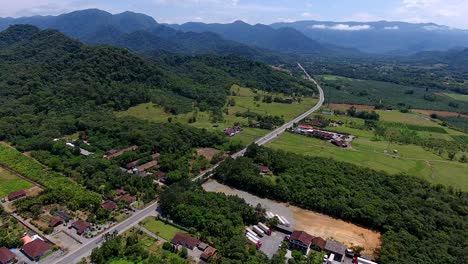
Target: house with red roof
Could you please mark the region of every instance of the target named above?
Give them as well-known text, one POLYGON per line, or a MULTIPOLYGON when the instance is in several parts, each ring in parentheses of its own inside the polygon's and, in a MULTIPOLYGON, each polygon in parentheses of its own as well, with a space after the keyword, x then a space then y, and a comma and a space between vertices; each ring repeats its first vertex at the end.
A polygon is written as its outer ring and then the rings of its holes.
POLYGON ((30 259, 34 261, 36 261, 41 257, 48 253, 51 249, 50 245, 42 240, 43 239, 37 239, 26 244, 21 248, 21 252, 22 252, 30 259))
POLYGON ((52 216, 50 220, 48 226, 51 227, 55 227, 59 225, 59 224, 63 224, 64 223, 64 219, 63 219, 59 216, 52 216))
POLYGON ((101 204, 101 206, 102 208, 108 211, 113 211, 117 208, 117 204, 114 201, 108 200, 101 204))
POLYGON ((82 220, 79 220, 75 222, 68 228, 74 228, 77 232, 78 235, 82 235, 84 233, 88 230, 89 230, 92 225, 91 224, 87 222, 82 220))
POLYGON ((181 246, 186 247, 192 250, 193 249, 198 246, 198 245, 201 241, 198 239, 189 235, 190 234, 181 233, 177 233, 171 241, 172 244, 176 246, 180 245, 181 246))
POLYGON ((8 199, 9 201, 13 201, 22 197, 25 197, 27 194, 25 190, 18 190, 20 191, 15 191, 8 194, 8 199))
POLYGON ((295 249, 301 250, 306 256, 309 252, 310 247, 312 243, 312 241, 314 237, 306 232, 302 231, 293 231, 289 238, 290 246, 295 249))
POLYGON ((206 262, 208 262, 211 257, 216 254, 217 250, 214 247, 208 246, 203 252, 200 256, 200 259, 206 262))
POLYGON ((17 258, 15 254, 11 252, 8 248, 4 247, 0 247, 0 264, 10 264, 16 262, 17 258))
POLYGON ((118 198, 120 200, 125 202, 129 204, 131 204, 135 202, 136 202, 136 197, 129 194, 126 194, 118 198))

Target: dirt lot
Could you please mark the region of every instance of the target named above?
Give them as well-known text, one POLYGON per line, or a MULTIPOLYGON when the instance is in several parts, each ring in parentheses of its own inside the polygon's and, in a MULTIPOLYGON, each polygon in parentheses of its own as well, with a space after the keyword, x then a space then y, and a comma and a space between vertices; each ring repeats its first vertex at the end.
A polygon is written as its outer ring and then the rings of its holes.
POLYGON ((296 220, 295 228, 326 239, 333 239, 343 243, 349 247, 358 245, 365 247, 365 253, 368 254, 373 255, 375 249, 380 248, 380 233, 367 229, 358 226, 344 221, 311 211, 292 206, 290 207, 294 214, 295 222, 296 220))
POLYGON ((219 151, 219 150, 212 148, 199 148, 201 149, 197 149, 197 155, 205 157, 207 160, 211 161, 215 154, 216 155, 219 151))
POLYGON ((442 111, 430 110, 412 109, 412 111, 423 114, 428 115, 430 115, 434 113, 440 116, 445 117, 450 117, 455 116, 455 117, 459 116, 466 117, 468 118, 468 115, 461 114, 454 112, 442 111))
POLYGON ((348 104, 330 104, 329 107, 331 109, 335 109, 346 110, 354 106, 357 110, 374 110, 375 108, 374 106, 366 105, 348 104))
POLYGON ((334 239, 348 246, 361 246, 365 248, 365 253, 369 255, 374 255, 374 250, 380 248, 381 245, 379 233, 368 229, 363 228, 353 224, 321 214, 308 210, 267 199, 260 198, 246 192, 231 188, 230 187, 219 183, 211 179, 202 185, 206 191, 223 193, 229 195, 235 195, 241 197, 250 205, 255 206, 260 203, 265 209, 272 212, 283 216, 290 222, 292 227, 297 230, 302 230, 307 232, 312 235, 319 236, 325 239, 334 239))

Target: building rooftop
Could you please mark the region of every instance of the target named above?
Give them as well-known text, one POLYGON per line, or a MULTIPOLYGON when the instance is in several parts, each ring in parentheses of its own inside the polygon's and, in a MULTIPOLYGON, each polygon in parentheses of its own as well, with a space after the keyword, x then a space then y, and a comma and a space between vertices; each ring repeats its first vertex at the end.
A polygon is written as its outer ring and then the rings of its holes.
POLYGON ((109 200, 105 201, 105 202, 101 204, 101 207, 106 210, 111 211, 115 210, 117 208, 117 204, 115 202, 109 200))
POLYGON ((24 252, 28 257, 32 259, 36 259, 44 254, 52 248, 47 243, 40 239, 36 239, 36 240, 26 244, 22 247, 22 252, 24 252))
POLYGON ((91 224, 87 222, 82 220, 78 220, 72 224, 72 227, 76 229, 78 234, 83 234, 86 230, 92 226, 91 224))
POLYGON ((48 226, 50 227, 54 227, 58 225, 63 223, 64 221, 64 219, 59 216, 52 216, 50 220, 48 226))
POLYGON ((336 241, 332 240, 328 240, 326 243, 325 248, 325 250, 335 253, 336 253, 344 255, 347 248, 346 246, 336 241))
POLYGON ((26 196, 26 191, 24 190, 18 190, 20 191, 15 191, 8 194, 8 200, 12 201, 13 200, 18 199, 18 198, 26 196))
POLYGON ((310 245, 314 237, 306 232, 302 231, 293 231, 290 237, 290 240, 295 240, 299 241, 303 244, 306 245, 310 245))
POLYGON ((201 241, 196 238, 184 233, 177 233, 171 241, 173 245, 181 245, 186 246, 192 248, 196 247, 200 242, 201 241))
POLYGON ((0 263, 8 263, 17 257, 16 256, 16 255, 9 250, 8 248, 4 247, 0 247, 0 263))

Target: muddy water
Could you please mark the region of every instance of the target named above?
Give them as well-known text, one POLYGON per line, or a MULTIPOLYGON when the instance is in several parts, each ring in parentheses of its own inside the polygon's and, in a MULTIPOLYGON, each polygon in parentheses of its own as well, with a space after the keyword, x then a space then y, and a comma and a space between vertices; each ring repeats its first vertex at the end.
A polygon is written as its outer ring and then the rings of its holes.
POLYGON ((206 191, 213 192, 218 192, 230 195, 236 195, 244 199, 250 205, 255 206, 260 203, 265 208, 269 211, 283 216, 290 222, 292 227, 297 230, 303 230, 314 236, 319 236, 325 239, 333 239, 342 243, 348 246, 361 246, 365 248, 365 254, 373 254, 375 249, 380 248, 380 233, 360 227, 356 225, 315 212, 286 204, 267 199, 260 198, 249 193, 235 189, 211 180, 202 185, 206 191))

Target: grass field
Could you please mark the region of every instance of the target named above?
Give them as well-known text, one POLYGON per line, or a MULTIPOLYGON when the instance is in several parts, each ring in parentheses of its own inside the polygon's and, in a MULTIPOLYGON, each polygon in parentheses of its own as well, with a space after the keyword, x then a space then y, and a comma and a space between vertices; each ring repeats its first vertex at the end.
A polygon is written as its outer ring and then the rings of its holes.
POLYGON ((456 100, 461 101, 463 101, 468 102, 468 95, 460 94, 448 93, 444 93, 444 95, 456 100))
POLYGON ((139 224, 155 234, 169 241, 174 237, 176 233, 186 233, 186 232, 178 228, 171 225, 165 223, 152 217, 148 217, 139 224))
POLYGON ((406 145, 390 144, 385 141, 373 141, 369 138, 359 137, 353 141, 351 149, 345 149, 339 148, 325 141, 300 135, 296 135, 291 133, 285 133, 273 141, 267 146, 275 149, 279 149, 305 155, 324 157, 331 158, 341 161, 348 162, 358 165, 368 167, 377 170, 381 170, 392 174, 405 173, 424 178, 433 183, 438 183, 452 186, 468 192, 468 164, 464 164, 448 161, 437 155, 418 146, 412 145, 406 145), (384 153, 385 148, 390 151, 397 149, 399 153, 398 158, 392 157, 384 153))
MULTIPOLYGON (((248 128, 248 118, 238 117, 235 114, 249 111, 261 114, 282 116, 285 121, 291 120, 312 107, 316 104, 317 99, 309 97, 304 97, 300 103, 287 104, 255 102, 254 99, 255 95, 265 96, 266 95, 274 95, 261 91, 254 93, 251 89, 241 87, 234 85, 230 90, 236 93, 236 96, 228 96, 235 101, 235 106, 227 106, 228 114, 223 114, 223 120, 217 123, 218 127, 214 127, 210 114, 207 112, 194 111, 190 113, 175 115, 168 114, 160 107, 151 103, 141 104, 122 112, 116 112, 115 114, 120 117, 131 116, 146 120, 158 122, 168 122, 168 118, 172 118, 172 123, 176 122, 193 126, 199 128, 203 128, 216 131, 222 131, 228 127, 232 127, 235 123, 239 123, 244 129, 242 133, 230 139, 245 144, 250 144, 257 138, 267 134, 268 130, 248 128), (196 122, 190 123, 187 121, 192 117, 196 117, 196 122)), ((273 96, 283 96, 280 93, 273 96)))
POLYGON ((8 195, 10 192, 27 189, 33 187, 33 184, 23 179, 22 179, 6 170, 0 167, 0 197, 4 197, 8 195))

